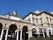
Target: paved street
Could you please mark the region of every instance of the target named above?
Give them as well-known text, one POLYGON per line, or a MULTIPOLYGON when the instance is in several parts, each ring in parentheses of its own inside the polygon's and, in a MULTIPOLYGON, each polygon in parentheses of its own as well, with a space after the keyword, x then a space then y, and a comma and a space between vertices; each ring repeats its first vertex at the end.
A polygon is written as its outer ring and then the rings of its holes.
POLYGON ((53 40, 53 37, 48 38, 50 37, 44 38, 38 38, 32 37, 34 38, 30 38, 30 40, 53 40))

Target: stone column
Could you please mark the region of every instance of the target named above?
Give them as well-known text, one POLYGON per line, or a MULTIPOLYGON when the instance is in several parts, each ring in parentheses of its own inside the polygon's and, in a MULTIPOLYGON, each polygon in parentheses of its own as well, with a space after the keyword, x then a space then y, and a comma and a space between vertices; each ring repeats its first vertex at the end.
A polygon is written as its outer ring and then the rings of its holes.
POLYGON ((8 34, 8 28, 6 32, 5 40, 7 40, 8 34))
POLYGON ((43 35, 44 39, 45 38, 44 29, 42 29, 43 35))
POLYGON ((22 29, 20 35, 20 40, 22 40, 22 29))
POLYGON ((32 36, 32 30, 30 30, 32 29, 28 30, 28 40, 30 40, 30 39, 32 36))
POLYGON ((17 36, 16 40, 18 40, 19 36, 18 37, 19 33, 19 30, 14 31, 16 32, 17 36))
POLYGON ((1 36, 0 40, 2 40, 4 29, 2 29, 1 36))

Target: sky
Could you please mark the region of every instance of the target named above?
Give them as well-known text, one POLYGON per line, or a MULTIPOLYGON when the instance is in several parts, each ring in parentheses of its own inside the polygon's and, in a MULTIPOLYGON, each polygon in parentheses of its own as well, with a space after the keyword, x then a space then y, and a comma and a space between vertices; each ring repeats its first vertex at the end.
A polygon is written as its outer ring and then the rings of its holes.
POLYGON ((37 10, 43 10, 48 12, 53 11, 53 0, 0 0, 0 14, 4 15, 8 13, 9 12, 12 14, 13 11, 16 10, 18 15, 22 17, 23 16, 29 13, 30 12, 35 12, 37 10))

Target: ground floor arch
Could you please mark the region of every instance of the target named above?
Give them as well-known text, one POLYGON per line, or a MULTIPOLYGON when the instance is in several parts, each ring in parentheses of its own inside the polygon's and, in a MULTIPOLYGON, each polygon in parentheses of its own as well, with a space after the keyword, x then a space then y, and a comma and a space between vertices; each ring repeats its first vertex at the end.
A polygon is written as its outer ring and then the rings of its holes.
POLYGON ((36 28, 33 28, 32 31, 32 36, 37 37, 38 35, 37 33, 36 35, 37 31, 36 28))
POLYGON ((17 26, 15 24, 11 24, 9 27, 8 34, 9 35, 8 39, 11 40, 15 40, 15 31, 17 30, 17 26))
POLYGON ((24 40, 28 40, 28 27, 27 26, 23 26, 22 31, 22 39, 24 40))

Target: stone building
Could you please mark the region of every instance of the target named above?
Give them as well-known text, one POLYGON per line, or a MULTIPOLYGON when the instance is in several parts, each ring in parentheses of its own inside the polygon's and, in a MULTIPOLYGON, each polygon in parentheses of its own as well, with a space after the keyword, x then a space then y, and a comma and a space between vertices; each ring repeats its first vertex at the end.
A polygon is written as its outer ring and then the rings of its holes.
POLYGON ((20 16, 19 18, 16 11, 13 11, 13 14, 0 15, 0 40, 30 40, 30 38, 34 36, 35 37, 45 37, 43 38, 53 36, 53 12, 49 12, 41 11, 29 12, 30 13, 25 16, 21 18, 20 16))

